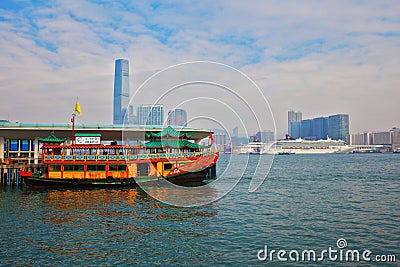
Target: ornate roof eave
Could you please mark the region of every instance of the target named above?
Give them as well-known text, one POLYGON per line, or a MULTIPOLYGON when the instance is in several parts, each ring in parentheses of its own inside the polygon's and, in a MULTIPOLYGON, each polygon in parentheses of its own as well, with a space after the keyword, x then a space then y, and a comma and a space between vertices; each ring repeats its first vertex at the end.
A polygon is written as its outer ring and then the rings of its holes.
POLYGON ((66 138, 59 138, 55 136, 54 132, 52 132, 48 137, 44 138, 38 137, 38 141, 40 141, 42 143, 62 143, 66 141, 66 138))
POLYGON ((193 132, 187 132, 183 133, 176 130, 170 126, 168 126, 159 132, 151 132, 153 131, 147 132, 145 133, 146 137, 150 138, 153 137, 158 137, 158 138, 167 136, 171 137, 175 137, 184 138, 184 137, 189 138, 193 135, 193 132))

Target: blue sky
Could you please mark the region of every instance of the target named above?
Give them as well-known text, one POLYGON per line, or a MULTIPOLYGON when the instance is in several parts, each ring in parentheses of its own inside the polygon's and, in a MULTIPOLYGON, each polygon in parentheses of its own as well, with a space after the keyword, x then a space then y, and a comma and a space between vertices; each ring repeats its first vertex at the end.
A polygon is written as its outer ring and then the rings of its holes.
MULTIPOLYGON (((30 122, 68 122, 69 113, 75 97, 79 96, 84 113, 80 120, 86 123, 110 123, 112 119, 112 94, 114 61, 117 57, 130 59, 132 92, 152 73, 177 63, 196 60, 207 60, 220 62, 241 70, 258 84, 271 105, 279 132, 284 132, 286 125, 286 111, 292 108, 303 111, 304 117, 309 117, 339 113, 350 113, 352 132, 367 130, 385 130, 400 125, 400 120, 396 111, 400 97, 400 1, 151 1, 4 1, 0 2, 0 118, 30 122)), ((192 114, 197 114, 202 110, 199 106, 192 114)))

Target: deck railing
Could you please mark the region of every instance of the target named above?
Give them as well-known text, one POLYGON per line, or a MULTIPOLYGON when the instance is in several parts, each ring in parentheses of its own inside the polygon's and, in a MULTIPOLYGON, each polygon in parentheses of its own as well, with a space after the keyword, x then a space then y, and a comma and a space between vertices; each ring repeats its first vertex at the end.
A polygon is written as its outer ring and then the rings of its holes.
POLYGON ((107 155, 44 155, 45 162, 50 161, 115 161, 138 160, 154 160, 167 159, 190 158, 195 158, 203 156, 209 156, 217 151, 206 151, 204 152, 193 152, 171 153, 156 153, 138 154, 116 155, 109 154, 107 155))

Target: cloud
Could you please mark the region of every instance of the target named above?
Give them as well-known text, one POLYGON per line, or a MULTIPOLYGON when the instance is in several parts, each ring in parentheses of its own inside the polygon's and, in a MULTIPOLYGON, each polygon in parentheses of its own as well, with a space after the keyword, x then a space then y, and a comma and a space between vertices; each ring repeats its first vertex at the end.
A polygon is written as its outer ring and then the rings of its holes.
POLYGON ((147 74, 181 62, 196 60, 211 60, 231 65, 243 71, 255 80, 269 100, 276 118, 279 133, 286 130, 286 111, 292 108, 302 110, 305 117, 344 113, 350 114, 352 132, 367 130, 384 130, 394 126, 400 126, 398 118, 393 110, 400 95, 398 89, 400 73, 400 4, 396 1, 254 1, 250 4, 245 1, 179 1, 175 2, 153 1, 148 2, 128 1, 54 1, 46 3, 1 1, 0 6, 0 116, 30 122, 67 122, 75 97, 79 95, 84 114, 80 119, 86 123, 110 123, 112 118, 112 100, 114 61, 117 57, 130 59, 131 79, 131 89, 137 88, 147 74))

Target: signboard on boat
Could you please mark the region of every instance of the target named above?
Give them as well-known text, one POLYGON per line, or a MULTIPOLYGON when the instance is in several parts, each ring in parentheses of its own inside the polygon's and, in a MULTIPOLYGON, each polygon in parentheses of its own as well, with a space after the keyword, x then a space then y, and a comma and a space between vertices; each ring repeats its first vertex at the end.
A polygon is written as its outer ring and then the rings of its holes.
POLYGON ((75 137, 75 144, 101 144, 101 136, 98 134, 76 134, 75 137))

